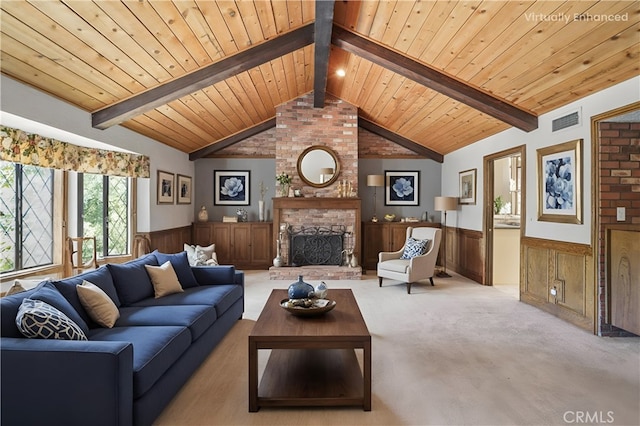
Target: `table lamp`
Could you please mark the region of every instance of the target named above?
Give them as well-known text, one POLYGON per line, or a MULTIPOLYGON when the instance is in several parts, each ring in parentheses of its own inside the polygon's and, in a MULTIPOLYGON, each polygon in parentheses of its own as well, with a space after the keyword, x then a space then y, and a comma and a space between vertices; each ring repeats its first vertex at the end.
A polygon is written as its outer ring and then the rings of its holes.
POLYGON ((376 188, 384 186, 384 175, 367 175, 367 186, 374 187, 373 206, 373 216, 371 220, 373 223, 378 221, 376 214, 376 188))

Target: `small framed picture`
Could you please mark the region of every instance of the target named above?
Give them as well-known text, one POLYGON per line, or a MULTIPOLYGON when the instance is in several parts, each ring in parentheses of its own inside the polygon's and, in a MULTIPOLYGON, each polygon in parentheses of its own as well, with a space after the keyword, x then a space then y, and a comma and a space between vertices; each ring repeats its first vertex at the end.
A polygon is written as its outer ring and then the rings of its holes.
POLYGON ((192 177, 179 174, 177 176, 177 204, 191 204, 192 200, 192 177))
POLYGON ((578 224, 582 224, 582 139, 579 139, 548 147, 537 149, 538 159, 538 220, 543 221, 578 224))
POLYGON ((476 204, 476 179, 477 169, 472 169, 460 172, 459 173, 459 204, 476 204))
POLYGON ((174 204, 174 174, 158 170, 157 175, 157 204, 174 204))
POLYGON ((419 206, 419 171, 385 171, 385 205, 396 205, 419 206))
POLYGON ((249 205, 250 183, 250 171, 228 171, 216 170, 214 173, 214 205, 249 205))

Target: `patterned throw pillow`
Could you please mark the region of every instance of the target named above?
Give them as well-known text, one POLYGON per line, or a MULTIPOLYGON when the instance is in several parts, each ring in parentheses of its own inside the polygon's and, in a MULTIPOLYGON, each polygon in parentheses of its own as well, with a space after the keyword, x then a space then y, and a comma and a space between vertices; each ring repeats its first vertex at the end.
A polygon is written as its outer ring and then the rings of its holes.
POLYGON ((215 251, 215 243, 205 247, 198 245, 191 245, 184 243, 184 249, 187 253, 187 257, 191 266, 217 265, 217 257, 215 251))
POLYGON ((401 259, 410 259, 417 256, 423 255, 426 251, 430 240, 427 239, 421 240, 416 239, 410 236, 405 243, 405 248, 401 257, 401 259))
POLYGON ((62 312, 54 307, 40 300, 33 300, 25 297, 20 307, 15 321, 18 328, 23 335, 30 338, 69 340, 87 340, 87 337, 80 327, 62 312))

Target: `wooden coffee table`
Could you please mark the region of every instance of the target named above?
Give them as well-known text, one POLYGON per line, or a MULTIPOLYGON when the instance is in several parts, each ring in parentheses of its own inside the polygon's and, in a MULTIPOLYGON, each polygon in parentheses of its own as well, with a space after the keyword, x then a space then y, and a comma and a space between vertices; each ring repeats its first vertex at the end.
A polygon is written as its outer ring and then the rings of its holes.
POLYGON ((287 290, 273 290, 249 337, 249 412, 257 412, 260 407, 277 406, 362 406, 365 411, 371 411, 371 337, 351 289, 330 289, 327 298, 336 301, 336 308, 322 315, 314 317, 296 317, 279 306, 280 301, 287 298, 287 290), (259 385, 258 374, 258 353, 260 349, 272 349, 259 385), (362 371, 354 349, 362 349, 362 371))

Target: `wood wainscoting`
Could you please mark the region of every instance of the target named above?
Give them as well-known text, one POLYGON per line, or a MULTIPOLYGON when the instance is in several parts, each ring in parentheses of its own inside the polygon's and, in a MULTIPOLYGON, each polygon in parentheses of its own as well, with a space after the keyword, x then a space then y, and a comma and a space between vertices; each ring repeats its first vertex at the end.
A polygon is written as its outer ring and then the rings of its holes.
POLYGON ((522 241, 520 277, 521 281, 521 300, 541 309, 590 332, 596 332, 596 323, 594 277, 593 252, 590 245, 556 241, 529 237, 522 237, 522 241))
POLYGON ((151 251, 158 249, 157 250, 163 253, 178 253, 184 251, 184 243, 191 243, 192 237, 192 225, 158 231, 153 231, 149 233, 150 247, 151 251))
POLYGON ((452 227, 447 227, 446 232, 446 250, 447 268, 453 270, 461 275, 473 280, 481 284, 486 284, 484 280, 484 261, 485 257, 484 248, 484 237, 482 232, 460 228, 452 227))

